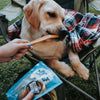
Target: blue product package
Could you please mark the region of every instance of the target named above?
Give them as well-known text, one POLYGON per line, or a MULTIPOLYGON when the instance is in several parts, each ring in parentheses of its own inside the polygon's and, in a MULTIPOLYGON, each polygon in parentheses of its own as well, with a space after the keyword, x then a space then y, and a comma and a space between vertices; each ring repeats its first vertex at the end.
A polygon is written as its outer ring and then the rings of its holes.
POLYGON ((46 89, 46 90, 41 93, 34 98, 33 100, 37 100, 38 99, 49 92, 54 89, 58 86, 62 84, 62 82, 56 74, 49 68, 41 61, 37 64, 28 72, 16 83, 10 88, 6 94, 7 95, 7 99, 10 100, 19 100, 19 97, 22 92, 26 89, 27 84, 28 84, 33 81, 38 81, 38 80, 40 81, 41 80, 44 85, 45 83, 46 89))

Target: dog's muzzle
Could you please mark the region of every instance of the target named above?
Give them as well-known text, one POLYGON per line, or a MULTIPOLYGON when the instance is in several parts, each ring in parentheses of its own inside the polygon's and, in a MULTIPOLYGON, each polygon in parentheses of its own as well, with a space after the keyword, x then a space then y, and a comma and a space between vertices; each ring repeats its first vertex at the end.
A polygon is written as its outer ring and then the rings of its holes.
POLYGON ((59 39, 62 40, 64 39, 66 35, 69 35, 69 33, 67 29, 65 27, 61 27, 59 30, 58 35, 59 35, 59 39))

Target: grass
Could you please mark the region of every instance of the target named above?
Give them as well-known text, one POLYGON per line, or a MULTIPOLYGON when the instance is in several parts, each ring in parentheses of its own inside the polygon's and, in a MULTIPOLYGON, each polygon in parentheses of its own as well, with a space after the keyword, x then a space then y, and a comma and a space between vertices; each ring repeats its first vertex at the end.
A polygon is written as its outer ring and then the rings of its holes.
POLYGON ((4 1, 0 0, 0 9, 4 8, 4 6, 8 5, 9 2, 10 4, 10 0, 2 0, 4 1))
MULTIPOLYGON (((0 100, 7 100, 5 93, 6 95, 6 93, 13 84, 19 79, 19 75, 21 75, 22 73, 22 75, 27 71, 31 69, 33 65, 24 57, 22 59, 18 60, 13 60, 9 62, 3 63, 0 64, 0 100)), ((95 75, 94 68, 93 68, 91 69, 90 70, 90 77, 88 81, 86 81, 80 78, 79 77, 77 74, 72 78, 69 79, 70 81, 79 87, 83 90, 85 91, 91 95, 95 98, 97 98, 97 90, 96 86, 97 87, 95 79, 95 75)), ((88 98, 87 98, 83 95, 77 91, 67 84, 66 85, 66 90, 65 88, 67 99, 68 100, 88 100, 88 98)), ((9 0, 0 0, 0 9, 1 9, 5 6, 11 1, 9 0)), ((6 43, 2 36, 0 34, 0 45, 2 45, 6 43)), ((100 73, 100 57, 99 57, 96 62, 98 66, 99 70, 100 73)), ((95 14, 100 14, 100 12, 93 10, 95 9, 90 8, 90 12, 97 13, 95 14)))

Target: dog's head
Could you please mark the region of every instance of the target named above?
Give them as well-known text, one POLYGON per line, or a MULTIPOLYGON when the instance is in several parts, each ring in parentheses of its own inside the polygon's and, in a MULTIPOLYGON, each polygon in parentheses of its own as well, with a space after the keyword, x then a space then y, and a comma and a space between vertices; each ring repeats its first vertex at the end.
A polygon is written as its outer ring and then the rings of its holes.
POLYGON ((25 16, 29 24, 31 24, 31 25, 35 30, 39 30, 44 34, 41 34, 41 36, 49 34, 56 34, 60 36, 60 39, 64 39, 64 38, 68 33, 66 27, 65 29, 64 20, 64 9, 59 6, 55 1, 51 0, 31 0, 24 8, 25 16))

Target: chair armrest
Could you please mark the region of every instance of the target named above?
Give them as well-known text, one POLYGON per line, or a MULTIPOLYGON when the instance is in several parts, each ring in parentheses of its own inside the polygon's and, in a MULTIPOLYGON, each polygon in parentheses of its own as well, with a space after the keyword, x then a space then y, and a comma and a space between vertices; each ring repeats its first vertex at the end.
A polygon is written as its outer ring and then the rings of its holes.
POLYGON ((0 31, 4 38, 6 42, 9 42, 11 40, 7 37, 8 29, 8 21, 5 17, 5 15, 1 14, 0 15, 0 31))

